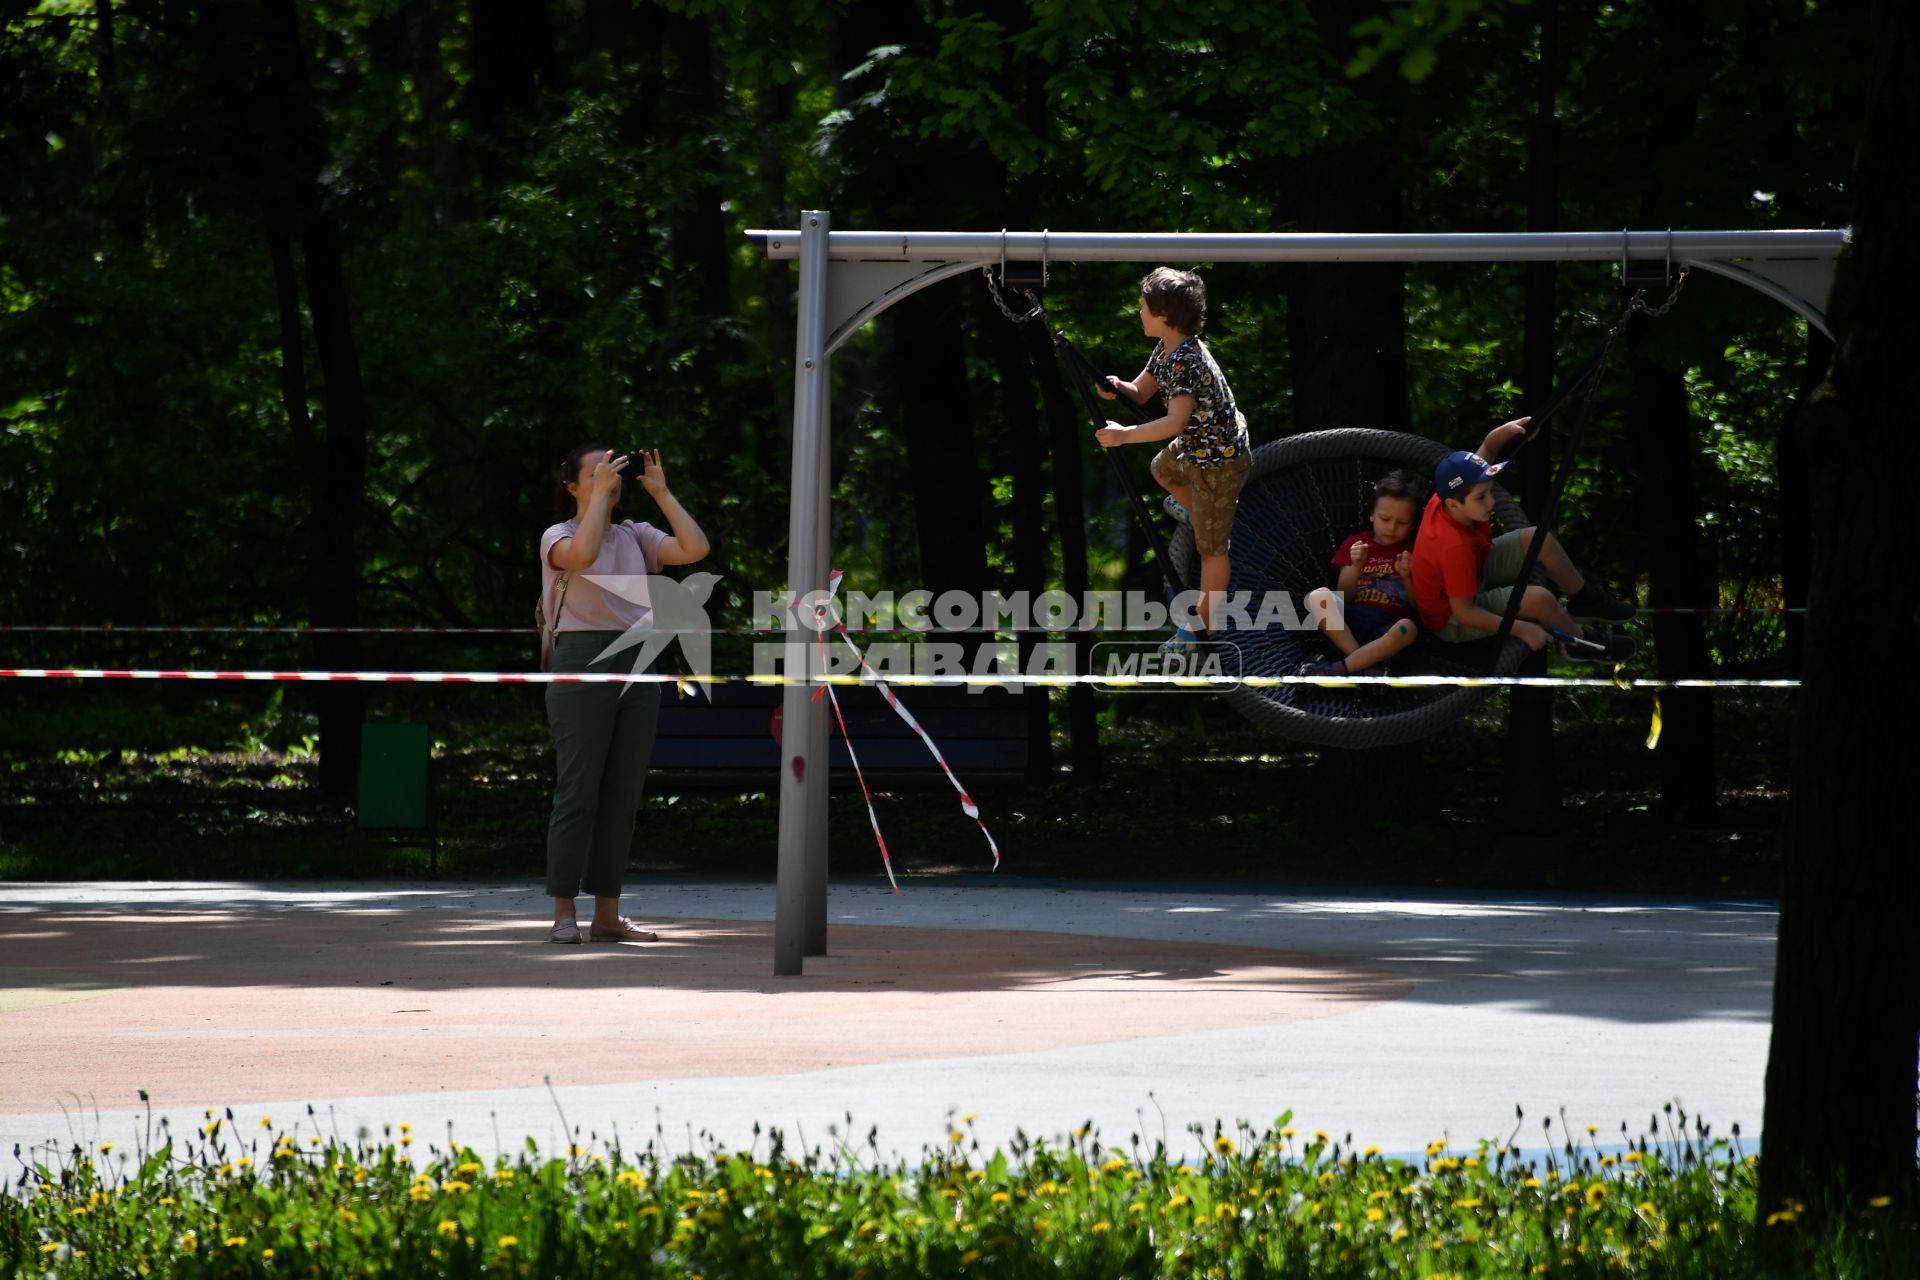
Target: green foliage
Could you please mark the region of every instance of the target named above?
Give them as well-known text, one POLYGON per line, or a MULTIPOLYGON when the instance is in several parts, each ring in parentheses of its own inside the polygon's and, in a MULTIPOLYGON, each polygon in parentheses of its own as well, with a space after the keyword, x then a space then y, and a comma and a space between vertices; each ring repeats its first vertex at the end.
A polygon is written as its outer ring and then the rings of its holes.
POLYGON ((1270 1129, 1194 1130, 1199 1152, 1183 1162, 1164 1147, 1108 1148, 1084 1128, 1056 1145, 1017 1138, 1010 1151, 982 1151, 965 1116, 944 1146, 907 1165, 882 1157, 877 1134, 836 1136, 831 1149, 790 1150, 777 1130, 747 1151, 669 1157, 651 1142, 639 1152, 591 1143, 544 1154, 530 1137, 524 1153, 487 1160, 466 1146, 417 1145, 408 1124, 351 1141, 320 1135, 310 1121, 249 1135, 210 1111, 205 1126, 126 1154, 108 1142, 23 1166, 15 1196, 0 1197, 0 1264, 51 1275, 328 1276, 604 1275, 846 1277, 885 1275, 1662 1276, 1897 1274, 1920 1238, 1910 1214, 1882 1196, 1818 1216, 1795 1204, 1762 1215, 1756 1201, 1756 1160, 1731 1141, 1657 1117, 1647 1136, 1602 1153, 1591 1128, 1527 1163, 1505 1144, 1482 1142, 1468 1155, 1436 1140, 1421 1157, 1391 1158, 1320 1132, 1302 1136, 1282 1114, 1270 1129))

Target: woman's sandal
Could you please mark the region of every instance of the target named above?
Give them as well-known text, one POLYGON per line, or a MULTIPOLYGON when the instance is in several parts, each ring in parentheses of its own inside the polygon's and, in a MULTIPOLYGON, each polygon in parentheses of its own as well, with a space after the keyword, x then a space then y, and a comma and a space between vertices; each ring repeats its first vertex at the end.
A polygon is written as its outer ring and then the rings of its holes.
POLYGON ((632 942, 658 942, 658 934, 641 928, 625 916, 619 918, 619 932, 603 931, 597 924, 590 929, 588 937, 593 941, 632 942))

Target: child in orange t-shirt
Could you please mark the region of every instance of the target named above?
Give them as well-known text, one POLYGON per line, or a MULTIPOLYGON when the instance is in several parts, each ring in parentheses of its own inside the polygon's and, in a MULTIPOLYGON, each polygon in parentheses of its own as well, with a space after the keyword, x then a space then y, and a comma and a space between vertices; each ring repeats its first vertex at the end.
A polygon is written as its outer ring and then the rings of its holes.
MULTIPOLYGON (((1493 537, 1490 524, 1494 505, 1491 480, 1506 464, 1486 461, 1524 432, 1530 419, 1522 418, 1494 428, 1476 452, 1454 451, 1436 468, 1436 492, 1429 502, 1411 559, 1414 597, 1422 625, 1444 642, 1467 642, 1496 634, 1536 529, 1530 526, 1493 537)), ((1574 620, 1626 621, 1636 615, 1636 607, 1586 579, 1550 532, 1536 561, 1556 587, 1568 596, 1564 609, 1554 591, 1539 585, 1526 585, 1511 634, 1535 651, 1559 637, 1563 656, 1576 660, 1622 663, 1635 653, 1634 641, 1625 635, 1583 631, 1574 620)))

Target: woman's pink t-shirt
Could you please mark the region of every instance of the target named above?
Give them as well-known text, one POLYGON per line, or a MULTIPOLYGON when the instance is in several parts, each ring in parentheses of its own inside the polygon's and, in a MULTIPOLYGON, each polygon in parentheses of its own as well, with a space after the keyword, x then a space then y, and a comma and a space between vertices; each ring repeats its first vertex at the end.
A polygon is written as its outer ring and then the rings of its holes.
POLYGON ((671 535, 648 523, 628 520, 609 526, 592 566, 584 571, 571 571, 564 600, 555 619, 556 586, 562 573, 551 564, 551 551, 560 540, 577 535, 578 523, 572 520, 549 526, 540 539, 543 601, 556 632, 623 631, 648 619, 651 613, 645 583, 636 580, 661 571, 660 548, 671 535), (590 576, 620 576, 635 579, 622 594, 615 594, 588 580, 590 576))

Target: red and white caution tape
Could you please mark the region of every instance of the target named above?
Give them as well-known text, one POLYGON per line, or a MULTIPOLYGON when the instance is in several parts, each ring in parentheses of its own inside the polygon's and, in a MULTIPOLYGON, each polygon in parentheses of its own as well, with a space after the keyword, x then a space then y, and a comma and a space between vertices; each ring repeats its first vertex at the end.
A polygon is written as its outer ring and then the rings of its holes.
MULTIPOLYGON (((885 701, 920 738, 960 797, 963 812, 976 821, 992 852, 994 870, 1000 866, 1000 855, 997 845, 983 820, 979 809, 931 737, 901 702, 888 683, 869 664, 864 653, 854 642, 842 623, 834 622, 834 629, 855 656, 862 670, 878 687, 885 701)), ((830 574, 829 595, 836 594, 843 574, 836 570, 830 574)), ((828 667, 824 659, 824 637, 823 633, 823 671, 828 667)))
MULTIPOLYGON (((880 825, 875 804, 857 757, 857 753, 832 684, 826 684, 813 695, 816 702, 823 691, 828 697, 855 773, 862 791, 871 824, 891 888, 896 895, 901 892, 891 865, 890 854, 880 825)), ((827 665, 826 640, 824 631, 819 631, 818 638, 823 672, 827 665)))
POLYGON ((179 680, 252 682, 470 684, 635 683, 783 685, 878 685, 898 712, 910 720, 888 687, 980 686, 1060 687, 1091 683, 1108 688, 1222 689, 1234 687, 1263 688, 1300 685, 1331 687, 1437 688, 1441 687, 1648 690, 1677 689, 1799 689, 1800 679, 1722 678, 1674 679, 1636 678, 1413 675, 1405 676, 1323 676, 1031 675, 1018 673, 881 676, 862 657, 863 675, 716 675, 702 676, 653 673, 568 673, 476 671, 382 671, 0 668, 0 679, 89 680, 179 680))

